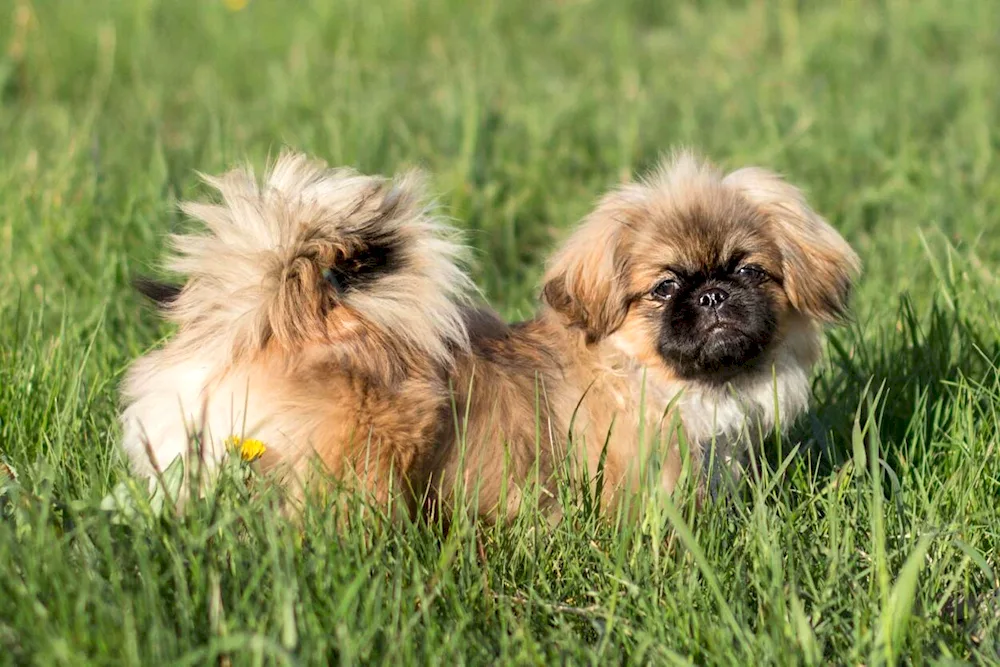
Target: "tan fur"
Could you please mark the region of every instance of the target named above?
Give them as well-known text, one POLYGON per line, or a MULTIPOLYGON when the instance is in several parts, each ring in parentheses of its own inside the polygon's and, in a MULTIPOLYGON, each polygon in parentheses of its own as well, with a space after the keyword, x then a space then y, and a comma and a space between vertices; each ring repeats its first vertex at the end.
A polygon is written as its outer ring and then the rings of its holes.
POLYGON ((166 347, 137 361, 125 382, 125 447, 139 472, 151 472, 142 443, 147 438, 160 466, 185 453, 178 439, 188 420, 207 422, 215 444, 240 423, 268 444, 267 467, 282 471, 292 485, 303 481, 314 454, 327 470, 372 492, 380 502, 395 498, 412 511, 424 496, 449 513, 460 503, 482 516, 507 519, 517 511, 526 489, 537 481, 547 492, 541 506, 558 517, 554 484, 564 462, 595 485, 603 455, 603 499, 610 505, 638 487, 642 464, 654 453, 661 457, 660 485, 671 492, 684 465, 676 427, 682 425, 696 467, 714 444, 720 460, 737 461, 751 442, 776 426, 788 424, 808 406, 809 372, 819 353, 819 323, 840 317, 860 262, 845 241, 807 205, 800 192, 768 171, 747 168, 726 176, 689 154, 679 154, 644 180, 606 194, 551 260, 544 280, 542 308, 534 320, 510 325, 465 303, 468 282, 458 265, 459 249, 425 206, 414 182, 409 177, 392 182, 323 168, 298 156, 284 156, 259 186, 246 170, 211 181, 222 191, 223 204, 185 208, 206 223, 210 235, 181 237, 173 267, 189 277, 179 299, 167 312, 180 329, 166 347), (737 251, 778 278, 766 287, 778 309, 777 336, 759 367, 735 374, 724 386, 679 378, 659 356, 655 343, 658 330, 650 291, 674 267, 710 265, 737 251), (389 263, 356 288, 335 296, 324 282, 324 269, 366 270, 364 240, 381 232, 400 242, 389 263))
MULTIPOLYGON (((165 308, 165 316, 177 325, 177 333, 163 349, 149 353, 134 364, 124 381, 124 447, 138 472, 148 474, 189 453, 192 432, 201 435, 210 465, 224 456, 224 442, 232 435, 263 439, 271 450, 267 460, 296 472, 305 469, 304 458, 317 449, 325 462, 333 461, 385 436, 390 438, 384 456, 395 457, 395 437, 413 433, 413 422, 397 430, 387 416, 358 417, 368 410, 384 410, 403 423, 416 395, 414 387, 425 387, 432 372, 435 382, 454 352, 469 345, 463 313, 471 284, 459 265, 464 251, 426 202, 420 179, 412 173, 392 180, 328 168, 301 155, 283 154, 258 184, 249 168, 205 180, 221 193, 220 203, 185 203, 184 211, 203 222, 206 232, 175 236, 168 268, 187 277, 179 297, 165 308), (393 246, 392 263, 374 283, 339 294, 324 282, 323 271, 333 266, 347 275, 375 242, 393 246), (156 460, 150 462, 145 443, 149 442, 156 460)), ((441 383, 429 393, 444 394, 441 383)))

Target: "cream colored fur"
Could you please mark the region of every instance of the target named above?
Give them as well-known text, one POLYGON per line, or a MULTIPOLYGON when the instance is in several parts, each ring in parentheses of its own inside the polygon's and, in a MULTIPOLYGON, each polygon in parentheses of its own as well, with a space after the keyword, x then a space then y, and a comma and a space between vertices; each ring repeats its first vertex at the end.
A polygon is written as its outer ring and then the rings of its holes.
POLYGON ((846 241, 809 207, 801 193, 771 172, 748 168, 727 175, 685 152, 664 163, 650 178, 610 191, 549 262, 539 316, 514 326, 469 305, 472 286, 462 268, 463 248, 427 204, 419 180, 411 174, 390 180, 327 168, 300 155, 284 154, 259 183, 247 168, 205 180, 220 192, 219 203, 186 203, 183 210, 201 222, 206 232, 177 236, 168 267, 185 278, 184 287, 164 312, 178 330, 165 346, 136 360, 123 382, 123 447, 138 474, 149 477, 191 451, 191 435, 197 435, 210 468, 221 460, 230 435, 263 439, 269 450, 266 468, 299 474, 313 454, 336 476, 361 468, 360 483, 380 501, 406 496, 411 512, 425 491, 451 509, 461 479, 481 490, 476 511, 495 518, 516 512, 522 486, 534 476, 551 485, 563 453, 583 462, 592 482, 606 443, 605 502, 636 489, 637 470, 652 447, 667 447, 662 487, 673 491, 681 470, 678 440, 670 425, 679 417, 696 464, 706 462, 713 446, 720 466, 708 472, 714 485, 724 469, 737 473, 749 446, 779 425, 787 426, 808 408, 810 371, 819 354, 820 323, 840 318, 860 263, 846 241), (765 350, 725 381, 685 374, 666 360, 657 346, 665 312, 651 293, 672 265, 714 266, 728 256, 750 258, 771 276, 764 286, 777 324, 765 350), (501 508, 501 486, 515 490, 501 508))
POLYGON ((184 203, 182 209, 203 224, 205 231, 174 236, 166 268, 187 278, 182 293, 164 312, 178 330, 165 347, 135 361, 123 383, 123 447, 137 473, 149 476, 192 449, 191 435, 198 434, 204 445, 204 456, 210 468, 224 455, 224 443, 231 435, 260 438, 273 448, 304 447, 303 443, 289 444, 275 418, 275 388, 267 386, 269 375, 260 372, 258 356, 270 345, 293 355, 300 345, 323 338, 332 344, 370 326, 416 353, 443 361, 469 344, 462 311, 472 285, 460 266, 465 253, 455 234, 428 206, 421 179, 411 172, 394 180, 361 175, 346 169, 330 169, 300 154, 284 153, 258 183, 249 169, 236 169, 220 177, 203 178, 220 193, 219 203, 184 203), (294 275, 309 260, 302 257, 318 235, 337 243, 374 224, 380 234, 398 236, 401 253, 397 260, 407 268, 385 275, 370 289, 351 291, 338 304, 346 313, 360 314, 333 322, 320 318, 306 319, 294 275))

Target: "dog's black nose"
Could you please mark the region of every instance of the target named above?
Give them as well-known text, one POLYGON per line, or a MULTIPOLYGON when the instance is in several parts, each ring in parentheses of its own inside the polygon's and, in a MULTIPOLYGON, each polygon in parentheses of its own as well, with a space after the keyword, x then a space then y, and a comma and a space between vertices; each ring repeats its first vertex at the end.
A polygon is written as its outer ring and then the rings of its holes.
POLYGON ((723 289, 718 287, 713 287, 702 292, 698 299, 698 303, 702 308, 714 310, 719 308, 729 297, 729 293, 723 289))

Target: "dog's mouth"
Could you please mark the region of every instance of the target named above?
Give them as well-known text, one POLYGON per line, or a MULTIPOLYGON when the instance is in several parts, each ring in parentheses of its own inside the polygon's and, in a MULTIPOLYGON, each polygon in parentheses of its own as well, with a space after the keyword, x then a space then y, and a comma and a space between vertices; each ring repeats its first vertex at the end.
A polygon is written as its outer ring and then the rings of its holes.
POLYGON ((729 332, 744 335, 735 322, 724 320, 717 320, 705 327, 705 334, 713 334, 729 332))
POLYGON ((703 347, 698 360, 695 365, 696 369, 691 379, 695 379, 712 384, 722 384, 734 380, 740 376, 753 371, 759 367, 763 354, 755 352, 747 354, 745 350, 733 351, 730 346, 708 344, 703 347))
POLYGON ((742 361, 749 348, 753 348, 752 341, 746 334, 734 326, 720 324, 711 326, 703 335, 698 353, 700 357, 707 360, 718 357, 723 360, 728 360, 738 363, 742 361))
POLYGON ((756 339, 735 322, 720 320, 708 326, 700 333, 698 344, 685 353, 677 354, 677 350, 665 351, 664 355, 672 364, 682 377, 712 384, 722 384, 732 380, 759 367, 761 361, 766 355, 769 344, 756 339))
POLYGON ((752 337, 737 321, 719 318, 708 324, 702 329, 703 347, 728 341, 736 342, 741 339, 745 339, 752 342, 752 337))
POLYGON ((774 344, 777 331, 776 322, 769 311, 757 311, 736 302, 735 306, 701 310, 695 313, 685 311, 669 313, 660 330, 659 351, 662 358, 681 379, 711 384, 723 384, 755 372, 770 356, 768 352, 774 344))

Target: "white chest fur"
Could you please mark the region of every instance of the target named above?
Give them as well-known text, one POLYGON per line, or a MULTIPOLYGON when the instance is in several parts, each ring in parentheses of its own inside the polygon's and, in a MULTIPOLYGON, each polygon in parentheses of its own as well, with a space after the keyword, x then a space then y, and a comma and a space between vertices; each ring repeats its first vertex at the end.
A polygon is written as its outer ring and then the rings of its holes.
POLYGON ((714 446, 716 459, 721 462, 730 463, 743 457, 748 446, 778 428, 784 429, 798 418, 808 406, 810 389, 809 385, 808 368, 786 355, 777 357, 773 364, 721 387, 689 387, 678 401, 682 422, 688 438, 705 454, 714 446))
MULTIPOLYGON (((795 346, 785 345, 774 356, 771 362, 724 385, 713 385, 663 378, 654 370, 626 362, 619 368, 628 389, 619 399, 619 404, 630 401, 635 405, 644 405, 646 425, 669 428, 669 414, 679 414, 685 437, 692 448, 692 453, 706 465, 712 460, 720 464, 708 471, 711 487, 718 483, 720 474, 724 469, 738 477, 741 462, 751 445, 777 428, 784 429, 798 418, 808 407, 810 393, 808 356, 795 346)), ((676 439, 668 437, 667 444, 675 447, 676 439)))
POLYGON ((164 364, 158 358, 159 352, 154 352, 138 361, 130 371, 124 389, 127 406, 122 413, 123 445, 136 473, 149 477, 154 474, 154 466, 162 470, 178 457, 193 453, 196 441, 204 448, 200 456, 210 468, 215 467, 225 454, 226 441, 230 436, 261 437, 258 433, 269 411, 258 388, 251 387, 251 378, 245 373, 230 373, 219 381, 219 364, 207 358, 195 358, 179 363, 164 364))

